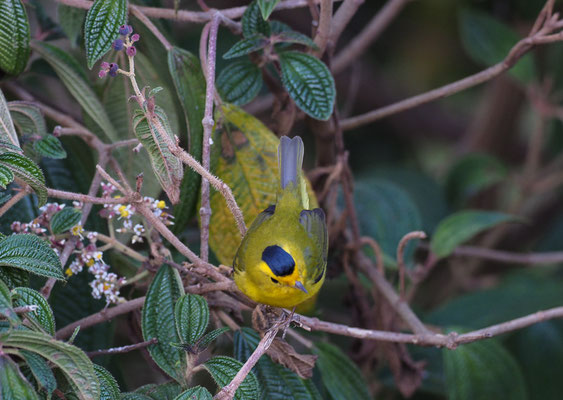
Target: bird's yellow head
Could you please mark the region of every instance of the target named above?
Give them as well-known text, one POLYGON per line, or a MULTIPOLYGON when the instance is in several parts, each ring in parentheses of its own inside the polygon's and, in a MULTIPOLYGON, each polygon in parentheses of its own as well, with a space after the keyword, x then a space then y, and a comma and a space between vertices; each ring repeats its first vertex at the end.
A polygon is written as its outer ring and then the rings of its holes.
POLYGON ((277 245, 272 245, 265 248, 262 253, 261 261, 259 265, 259 269, 270 278, 273 283, 298 289, 306 293, 308 293, 302 281, 296 261, 288 249, 277 245))

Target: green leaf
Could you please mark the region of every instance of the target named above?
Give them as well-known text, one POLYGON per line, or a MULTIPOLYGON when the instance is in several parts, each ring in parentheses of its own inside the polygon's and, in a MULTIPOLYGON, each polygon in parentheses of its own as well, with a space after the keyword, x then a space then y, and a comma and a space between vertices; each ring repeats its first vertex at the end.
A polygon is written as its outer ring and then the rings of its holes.
POLYGON ((209 320, 209 311, 207 301, 201 296, 193 294, 186 294, 179 298, 175 305, 175 322, 178 335, 183 343, 187 343, 191 345, 195 344, 197 340, 201 338, 207 328, 209 320))
POLYGON ((45 185, 45 179, 42 171, 32 160, 25 156, 17 153, 7 152, 0 155, 0 166, 10 169, 14 176, 20 179, 29 185, 35 192, 38 198, 38 205, 41 206, 45 204, 47 199, 47 189, 45 185))
POLYGON ((122 393, 120 399, 121 400, 153 400, 152 398, 143 394, 135 393, 122 393))
POLYGON ((183 286, 178 271, 167 265, 163 265, 156 274, 148 290, 142 313, 142 326, 144 341, 157 337, 158 343, 148 347, 150 355, 160 368, 180 383, 184 383, 184 374, 186 370, 186 357, 183 351, 171 345, 171 343, 177 343, 181 341, 177 334, 174 319, 174 306, 177 301, 184 293, 183 286))
POLYGON ((40 387, 47 393, 47 397, 50 398, 52 392, 56 389, 57 385, 54 375, 51 369, 44 358, 32 352, 23 349, 20 353, 26 362, 32 374, 40 387))
POLYGON ((39 154, 50 158, 57 159, 62 159, 66 158, 67 154, 58 138, 52 135, 48 135, 34 142, 33 147, 35 151, 39 154))
POLYGON ((96 61, 100 59, 111 47, 112 43, 119 35, 119 27, 127 22, 127 0, 95 0, 87 14, 84 27, 84 31, 85 45, 88 63, 88 67, 91 69, 96 61))
POLYGON ((276 37, 272 38, 275 42, 288 43, 292 43, 299 44, 310 47, 314 49, 318 49, 317 45, 314 42, 310 37, 301 33, 295 31, 289 30, 291 31, 284 31, 279 33, 276 37))
POLYGON ((322 381, 333 399, 337 400, 344 399, 371 399, 367 385, 358 367, 337 347, 328 343, 318 342, 313 349, 313 352, 318 355, 317 364, 322 376, 322 381))
POLYGON ((24 70, 28 60, 30 52, 29 46, 30 34, 29 23, 24 6, 20 0, 3 0, 0 4, 0 68, 9 74, 15 75, 19 74, 24 70))
MULTIPOLYGON (((188 51, 174 47, 168 53, 168 67, 185 117, 188 135, 187 140, 189 153, 197 160, 201 162, 203 134, 202 120, 204 116, 206 88, 205 78, 201 69, 201 65, 198 58, 188 51)), ((199 197, 199 192, 201 176, 190 168, 186 168, 180 187, 180 201, 174 208, 174 222, 173 231, 177 234, 183 231, 190 219, 195 214, 199 197)))
POLYGON ((135 393, 143 394, 149 397, 154 400, 172 400, 176 398, 180 393, 182 391, 182 387, 177 383, 172 381, 159 385, 155 384, 151 384, 145 385, 137 389, 135 393))
POLYGON ((246 38, 250 37, 256 34, 261 34, 267 37, 270 36, 271 31, 269 23, 262 17, 262 12, 259 5, 257 0, 255 0, 249 4, 244 13, 242 17, 242 24, 243 36, 246 38))
MULTIPOLYGON (((491 66, 502 61, 509 53, 511 49, 521 38, 518 34, 504 24, 496 20, 483 12, 465 9, 460 14, 460 34, 465 50, 472 59, 477 63, 486 66, 491 66)), ((512 76, 525 84, 529 83, 536 75, 535 67, 531 53, 523 57, 513 66, 509 72, 512 76)))
POLYGON ((8 167, 0 165, 0 186, 2 189, 6 189, 7 185, 8 185, 14 180, 14 176, 10 169, 8 167))
POLYGON ((507 222, 519 221, 518 217, 511 215, 498 212, 471 210, 465 210, 453 214, 445 219, 438 225, 430 243, 431 251, 439 258, 446 257, 451 254, 456 247, 469 240, 476 235, 494 226, 507 222))
MULTIPOLYGON (((204 366, 213 377, 216 383, 221 387, 223 387, 230 383, 235 376, 242 367, 243 363, 233 358, 224 356, 216 356, 207 361, 204 366)), ((242 400, 258 399, 259 393, 259 385, 255 375, 251 371, 243 381, 235 393, 233 399, 242 400)))
POLYGON ((30 234, 16 234, 8 237, 0 242, 0 266, 9 266, 23 269, 35 274, 42 276, 56 278, 54 279, 64 280, 60 259, 49 245, 38 237, 30 234))
POLYGON ((8 337, 4 339, 3 345, 31 351, 40 355, 60 369, 65 375, 80 399, 96 399, 100 397, 100 386, 94 370, 93 364, 82 350, 72 345, 56 340, 49 336, 40 332, 19 330, 13 330, 8 337))
POLYGON ((61 27, 64 33, 70 41, 71 47, 76 47, 78 42, 78 38, 82 31, 86 14, 86 10, 69 6, 59 3, 57 8, 58 20, 61 27))
POLYGON ((94 364, 94 370, 100 384, 100 389, 101 395, 100 400, 120 400, 120 394, 119 387, 115 379, 112 374, 100 365, 94 364))
POLYGON ((37 306, 37 310, 26 313, 26 317, 37 323, 46 332, 53 336, 55 335, 55 322, 52 310, 47 301, 39 292, 30 288, 22 287, 18 287, 12 290, 12 296, 15 306, 19 307, 33 305, 37 306))
POLYGON ((0 90, 0 142, 5 142, 11 144, 17 148, 20 148, 19 142, 10 112, 8 104, 3 94, 2 90, 0 90))
POLYGON ((174 400, 212 400, 212 396, 207 389, 200 386, 198 386, 188 389, 177 396, 174 400))
POLYGON ((11 289, 20 286, 28 285, 29 273, 26 271, 18 268, 6 267, 2 267, 0 270, 0 279, 11 289))
POLYGON ((33 103, 25 101, 12 101, 8 103, 8 108, 11 114, 15 127, 20 133, 20 135, 30 135, 34 134, 42 137, 47 135, 47 126, 43 115, 40 109, 33 103))
POLYGON ((5 356, 0 356, 0 398, 8 400, 9 399, 13 399, 40 400, 37 394, 30 384, 24 377, 19 370, 16 364, 7 357, 5 356))
MULTIPOLYGON (((167 194, 170 201, 174 204, 179 202, 180 191, 179 188, 183 175, 183 164, 177 157, 172 154, 160 132, 157 128, 157 124, 152 121, 149 123, 144 113, 140 110, 136 110, 133 117, 133 127, 137 137, 149 154, 154 172, 163 189, 167 194)), ((171 140, 174 141, 174 135, 170 128, 166 114, 160 107, 156 106, 154 113, 157 120, 171 140)))
POLYGON ((240 106, 250 102, 260 92, 263 83, 262 79, 262 75, 259 67, 248 59, 244 59, 229 64, 222 70, 217 79, 217 86, 222 98, 226 101, 240 106))
POLYGON ((493 340, 485 340, 461 346, 454 350, 442 349, 444 368, 448 399, 453 400, 508 399, 514 400, 527 399, 526 389, 521 371, 514 359, 500 344, 493 340))
POLYGON ((258 4, 260 9, 263 20, 267 20, 275 8, 279 1, 280 0, 258 0, 258 4))
POLYGON ((282 75, 282 82, 287 91, 298 107, 311 117, 322 120, 328 120, 332 113, 334 105, 335 95, 335 86, 333 78, 329 70, 323 62, 310 55, 294 51, 280 52, 279 57, 282 75))
POLYGON ((50 44, 39 42, 33 42, 32 47, 42 58, 49 63, 65 86, 87 114, 92 118, 111 142, 117 142, 119 138, 104 109, 101 103, 87 81, 86 76, 83 70, 74 58, 64 51, 50 44))
POLYGON ((0 280, 0 315, 7 317, 11 324, 16 325, 20 323, 19 317, 17 315, 13 310, 12 301, 10 294, 10 290, 4 282, 0 280))
POLYGON ((242 39, 233 45, 223 56, 224 59, 230 59, 246 55, 264 48, 269 44, 269 39, 261 34, 256 34, 246 38, 242 39))
POLYGON ((200 352, 206 349, 209 345, 209 344, 215 340, 224 333, 228 332, 231 329, 227 327, 222 327, 211 331, 201 338, 197 343, 197 351, 200 352))
POLYGON ((69 231, 73 227, 80 223, 82 216, 82 212, 76 208, 70 207, 66 207, 54 214, 51 220, 50 225, 52 231, 55 235, 69 231))

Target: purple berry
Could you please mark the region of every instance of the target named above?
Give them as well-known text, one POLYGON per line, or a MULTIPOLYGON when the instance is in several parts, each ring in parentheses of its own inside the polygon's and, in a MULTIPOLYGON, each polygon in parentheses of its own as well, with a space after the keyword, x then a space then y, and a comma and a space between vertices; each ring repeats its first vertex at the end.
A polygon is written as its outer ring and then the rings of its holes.
POLYGON ((140 35, 136 33, 131 36, 131 41, 134 42, 135 42, 139 41, 140 37, 140 35))
POLYGON ((113 42, 113 46, 114 50, 119 51, 121 51, 123 49, 124 45, 124 43, 122 39, 117 39, 113 42))
POLYGON ((131 46, 126 49, 126 54, 130 57, 132 57, 136 55, 136 48, 133 46, 131 46))
POLYGON ((121 25, 119 29, 119 34, 123 36, 125 36, 129 34, 130 32, 129 30, 130 26, 128 25, 121 25))
POLYGON ((108 70, 110 68, 110 64, 109 63, 104 61, 105 62, 102 62, 100 67, 101 67, 102 70, 108 70))
POLYGON ((112 77, 116 77, 118 73, 118 71, 117 73, 119 67, 118 66, 116 63, 111 63, 110 66, 109 71, 109 75, 112 77))

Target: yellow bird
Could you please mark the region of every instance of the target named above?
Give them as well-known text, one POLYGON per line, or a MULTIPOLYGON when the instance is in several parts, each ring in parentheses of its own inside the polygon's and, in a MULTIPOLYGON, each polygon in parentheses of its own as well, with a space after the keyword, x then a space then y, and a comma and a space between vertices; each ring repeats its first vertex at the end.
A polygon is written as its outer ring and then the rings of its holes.
POLYGON ((321 208, 308 210, 309 201, 302 170, 304 147, 300 137, 290 138, 283 136, 278 147, 278 160, 280 175, 280 185, 278 189, 276 204, 268 207, 257 216, 240 244, 233 262, 235 282, 240 290, 256 302, 276 307, 291 308, 307 300, 319 292, 325 278, 328 247, 328 238, 325 215, 321 208))

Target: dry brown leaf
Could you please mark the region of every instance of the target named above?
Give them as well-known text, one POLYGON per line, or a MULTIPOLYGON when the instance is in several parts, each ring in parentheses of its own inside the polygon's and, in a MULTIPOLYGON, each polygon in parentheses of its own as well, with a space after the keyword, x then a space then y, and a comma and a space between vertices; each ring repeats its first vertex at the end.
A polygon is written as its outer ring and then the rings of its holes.
POLYGON ((317 355, 305 354, 300 354, 289 344, 281 339, 275 338, 267 353, 273 361, 282 365, 296 373, 300 377, 304 379, 308 379, 312 377, 317 355))

